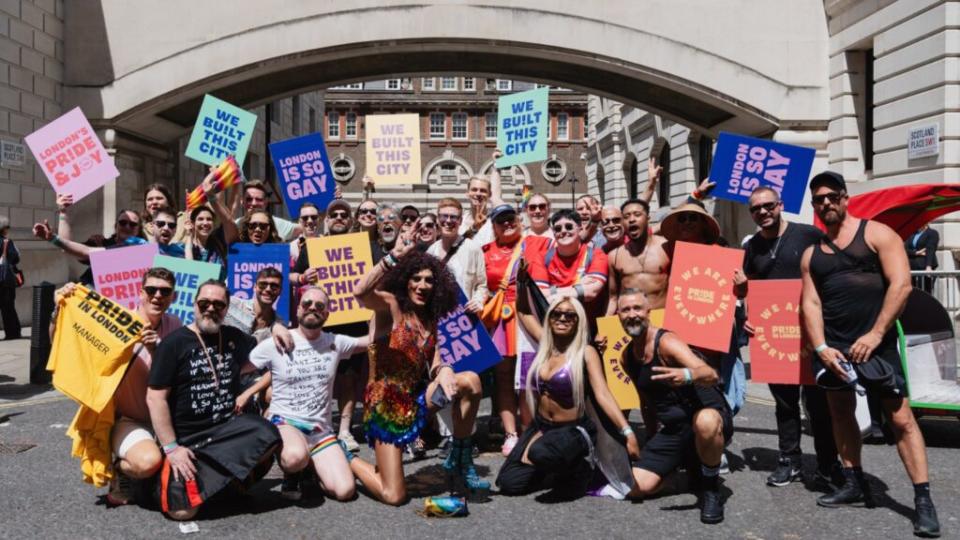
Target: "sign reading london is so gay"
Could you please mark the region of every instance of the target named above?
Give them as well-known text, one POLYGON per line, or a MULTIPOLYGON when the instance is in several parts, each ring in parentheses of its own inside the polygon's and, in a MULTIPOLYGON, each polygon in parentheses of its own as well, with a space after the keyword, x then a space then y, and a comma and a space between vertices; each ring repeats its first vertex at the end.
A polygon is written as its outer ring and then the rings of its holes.
POLYGON ((712 350, 725 352, 729 350, 736 303, 732 279, 735 269, 742 267, 743 250, 683 242, 677 242, 671 267, 664 323, 665 328, 674 332, 688 344, 712 350))

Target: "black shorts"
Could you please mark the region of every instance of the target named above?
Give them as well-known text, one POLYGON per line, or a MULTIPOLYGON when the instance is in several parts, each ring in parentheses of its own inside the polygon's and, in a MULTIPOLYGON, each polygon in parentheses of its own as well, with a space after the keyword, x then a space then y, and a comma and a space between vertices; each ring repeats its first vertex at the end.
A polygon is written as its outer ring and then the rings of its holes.
MULTIPOLYGON (((695 438, 692 426, 692 415, 689 421, 674 423, 663 427, 642 447, 640 459, 630 464, 634 467, 650 471, 663 478, 678 468, 689 457, 696 456, 695 438)), ((717 409, 720 413, 723 423, 723 432, 725 444, 729 443, 733 434, 733 419, 729 408, 717 409)))
MULTIPOLYGON (((882 398, 891 398, 895 399, 908 397, 906 381, 902 362, 896 343, 882 343, 866 363, 850 363, 857 375, 857 381, 869 394, 882 398)), ((830 391, 851 391, 855 388, 838 377, 823 365, 818 355, 813 355, 813 369, 816 376, 818 386, 830 391)), ((838 348, 845 354, 849 354, 846 348, 838 348)))

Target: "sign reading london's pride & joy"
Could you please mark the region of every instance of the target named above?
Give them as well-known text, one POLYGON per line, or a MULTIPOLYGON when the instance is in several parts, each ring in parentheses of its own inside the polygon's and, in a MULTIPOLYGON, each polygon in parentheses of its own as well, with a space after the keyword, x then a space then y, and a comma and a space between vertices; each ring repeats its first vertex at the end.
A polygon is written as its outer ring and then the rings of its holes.
POLYGON ((274 305, 277 316, 285 321, 289 319, 289 311, 290 291, 289 282, 290 260, 289 246, 283 243, 277 244, 265 244, 257 245, 250 243, 235 243, 229 247, 227 269, 228 267, 227 284, 232 296, 242 299, 253 299, 256 293, 256 276, 264 267, 275 267, 282 276, 280 294, 274 305))
POLYGON ((56 193, 72 195, 74 203, 118 177, 119 173, 112 158, 107 152, 80 108, 76 107, 28 136, 24 139, 47 178, 56 193))
POLYGON ((421 184, 419 114, 397 114, 395 115, 370 115, 365 117, 366 149, 366 172, 377 185, 408 184, 421 184))
POLYGON ((499 97, 497 123, 497 145, 504 154, 496 160, 496 167, 501 168, 521 164, 547 160, 547 138, 549 127, 548 103, 549 89, 545 87, 499 97))
POLYGON ((307 239, 306 246, 308 254, 309 268, 317 268, 315 285, 324 289, 329 298, 328 309, 330 314, 324 326, 333 326, 353 322, 369 320, 373 312, 360 306, 354 295, 354 289, 365 274, 372 270, 372 258, 368 236, 365 232, 307 239))
POLYGON ((676 242, 669 280, 663 327, 674 332, 688 344, 716 351, 728 351, 730 346, 736 300, 733 291, 733 276, 735 269, 742 268, 743 250, 683 242, 676 242))
POLYGON ((166 268, 174 273, 176 281, 175 286, 175 298, 166 312, 176 317, 185 325, 192 323, 194 319, 194 300, 199 287, 204 282, 211 279, 219 279, 221 268, 219 264, 196 261, 161 255, 154 257, 153 266, 166 268))
POLYGON ((330 165, 322 136, 317 133, 273 143, 269 145, 271 155, 281 183, 281 191, 291 216, 298 217, 301 206, 306 202, 311 202, 316 205, 320 212, 324 212, 334 196, 334 189, 330 165))
POLYGON ((802 361, 801 348, 800 304, 802 284, 798 278, 789 280, 755 280, 750 282, 748 300, 750 315, 749 319, 754 328, 754 335, 750 342, 751 379, 755 382, 762 382, 776 384, 815 384, 811 363, 802 361))
POLYGON ((467 371, 481 373, 503 359, 477 315, 466 311, 467 298, 458 286, 458 306, 437 322, 437 346, 440 350, 441 360, 444 364, 451 366, 456 373, 467 371))
POLYGON ((205 95, 185 155, 190 158, 211 166, 219 164, 229 155, 233 155, 238 164, 242 165, 248 149, 257 119, 256 115, 210 95, 205 95))
POLYGON ((622 410, 636 409, 640 407, 639 395, 634 384, 621 363, 626 347, 633 341, 624 330, 618 316, 606 316, 597 319, 598 336, 606 339, 606 345, 602 358, 607 385, 618 406, 622 410))
POLYGON ((711 195, 745 204, 754 190, 760 187, 770 187, 779 193, 785 210, 792 213, 799 213, 815 156, 814 149, 721 132, 710 171, 709 179, 717 184, 711 195))
POLYGON ((153 265, 158 252, 157 243, 146 243, 145 244, 91 252, 89 259, 95 287, 97 292, 101 295, 128 309, 134 310, 138 305, 143 276, 153 265))

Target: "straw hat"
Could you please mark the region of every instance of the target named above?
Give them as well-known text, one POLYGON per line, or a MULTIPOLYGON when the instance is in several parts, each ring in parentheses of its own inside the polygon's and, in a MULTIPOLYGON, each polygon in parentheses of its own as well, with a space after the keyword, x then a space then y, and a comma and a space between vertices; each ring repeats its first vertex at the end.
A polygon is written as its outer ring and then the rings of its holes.
POLYGON ((677 218, 679 214, 689 213, 693 213, 701 215, 703 220, 706 225, 707 243, 715 243, 720 235, 720 229, 718 221, 703 208, 696 204, 690 203, 686 203, 672 210, 663 220, 660 225, 660 232, 667 240, 674 241, 679 238, 680 225, 677 218))

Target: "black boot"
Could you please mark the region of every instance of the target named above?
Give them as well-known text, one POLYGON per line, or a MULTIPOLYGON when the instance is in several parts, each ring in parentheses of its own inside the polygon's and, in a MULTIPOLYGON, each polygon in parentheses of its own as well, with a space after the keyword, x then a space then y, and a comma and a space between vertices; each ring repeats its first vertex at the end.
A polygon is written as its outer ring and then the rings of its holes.
POLYGON ((861 471, 855 471, 851 468, 843 468, 843 474, 845 482, 839 489, 832 493, 820 496, 817 500, 817 505, 825 507, 832 508, 848 506, 863 506, 869 508, 875 506, 869 486, 861 471))
POLYGON ((719 480, 718 476, 704 476, 702 479, 703 490, 701 496, 701 508, 700 519, 703 524, 716 524, 721 523, 724 519, 724 501, 719 489, 719 480))
POLYGON ((934 505, 930 497, 916 497, 915 501, 916 517, 914 521, 914 535, 926 538, 936 538, 940 537, 940 526, 934 505))

